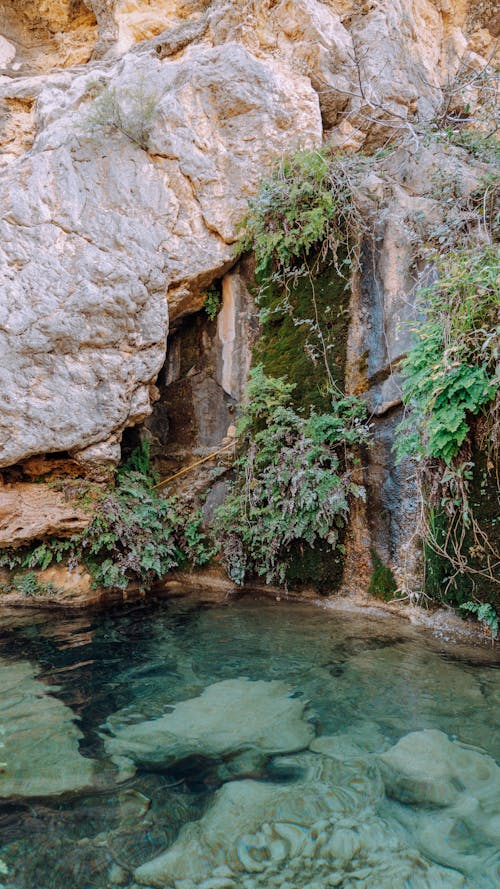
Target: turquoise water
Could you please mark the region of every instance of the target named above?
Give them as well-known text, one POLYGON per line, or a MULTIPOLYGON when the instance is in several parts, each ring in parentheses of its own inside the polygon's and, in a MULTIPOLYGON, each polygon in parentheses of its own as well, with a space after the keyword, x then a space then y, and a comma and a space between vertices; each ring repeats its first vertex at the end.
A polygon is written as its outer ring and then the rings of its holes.
MULTIPOLYGON (((290 889, 365 889, 440 889, 500 887, 500 785, 493 761, 500 760, 500 673, 493 653, 442 642, 397 620, 362 618, 300 606, 251 600, 213 607, 184 599, 144 606, 126 604, 112 612, 90 614, 11 610, 0 615, 0 729, 3 737, 0 818, 0 885, 9 889, 106 889, 147 885, 192 889, 251 889, 256 886, 290 889), (107 740, 128 726, 162 717, 178 702, 196 698, 214 683, 241 678, 284 683, 315 740, 310 751, 293 749, 259 756, 241 764, 226 754, 191 755, 155 768, 112 762, 107 740), (380 758, 410 733, 408 774, 389 776, 380 758), (154 869, 137 870, 170 849, 177 855, 154 869), (456 753, 459 773, 444 774, 456 753)), ((228 722, 244 718, 233 710, 223 716, 228 722)))

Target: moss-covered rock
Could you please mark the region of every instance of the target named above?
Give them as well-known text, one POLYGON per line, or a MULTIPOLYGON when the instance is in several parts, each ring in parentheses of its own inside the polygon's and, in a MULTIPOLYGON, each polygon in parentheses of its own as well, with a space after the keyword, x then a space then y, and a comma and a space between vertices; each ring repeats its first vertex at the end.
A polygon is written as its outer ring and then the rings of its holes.
POLYGON ((263 365, 266 374, 275 377, 284 377, 296 386, 294 393, 294 405, 297 410, 306 411, 311 408, 321 411, 328 411, 331 399, 327 389, 327 377, 323 347, 326 351, 330 372, 336 384, 343 387, 345 373, 348 324, 349 289, 346 280, 339 275, 333 265, 328 263, 323 265, 316 278, 301 277, 287 295, 277 288, 267 288, 261 298, 261 305, 265 312, 259 340, 255 348, 255 359, 263 365), (321 332, 318 336, 318 326, 321 332))

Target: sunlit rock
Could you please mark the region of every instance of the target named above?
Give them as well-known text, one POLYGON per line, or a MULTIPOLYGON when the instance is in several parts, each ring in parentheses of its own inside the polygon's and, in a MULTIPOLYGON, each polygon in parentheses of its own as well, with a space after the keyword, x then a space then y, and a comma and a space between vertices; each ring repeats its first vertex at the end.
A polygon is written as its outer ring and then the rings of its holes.
MULTIPOLYGON (((167 768, 190 757, 198 756, 206 758, 233 758, 248 751, 255 751, 257 756, 298 751, 307 747, 314 735, 313 727, 304 719, 307 702, 299 698, 290 697, 291 690, 285 683, 278 681, 267 682, 263 681, 251 682, 243 678, 215 683, 208 687, 199 697, 178 703, 172 712, 158 719, 146 721, 115 730, 115 737, 106 741, 107 752, 115 756, 127 757, 144 767, 167 768)), ((240 762, 239 773, 248 774, 254 765, 246 756, 240 762)))
POLYGON ((285 149, 320 144, 321 119, 317 97, 306 77, 284 73, 278 64, 261 62, 237 43, 215 48, 197 47, 183 61, 160 61, 152 49, 106 66, 0 83, 0 97, 9 102, 36 96, 37 137, 31 151, 7 164, 0 187, 0 272, 3 325, 0 334, 0 350, 5 359, 0 369, 0 466, 9 466, 31 455, 66 451, 106 463, 118 456, 121 430, 144 420, 150 412, 150 387, 165 360, 167 327, 167 291, 172 316, 201 309, 207 284, 233 264, 236 229, 265 168, 285 149), (112 124, 119 112, 122 129, 112 124))

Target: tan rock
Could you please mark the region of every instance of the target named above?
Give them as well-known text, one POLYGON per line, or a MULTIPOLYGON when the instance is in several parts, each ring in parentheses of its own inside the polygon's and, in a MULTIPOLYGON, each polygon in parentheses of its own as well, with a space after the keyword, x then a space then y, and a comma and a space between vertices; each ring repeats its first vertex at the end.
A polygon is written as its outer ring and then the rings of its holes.
MULTIPOLYGON (((210 0, 151 0, 146 4, 138 0, 119 0, 116 4, 116 20, 118 32, 118 50, 123 52, 139 41, 146 40, 175 27, 201 13, 210 5, 210 0)), ((95 5, 96 0, 89 0, 95 5)), ((101 3, 107 0, 97 0, 101 3)))
POLYGON ((64 495, 45 484, 23 484, 0 486, 0 548, 23 545, 31 540, 53 535, 61 537, 70 536, 86 527, 90 519, 89 514, 72 502, 67 500, 64 495))
POLYGON ((47 71, 56 66, 64 67, 88 62, 98 36, 95 17, 82 0, 39 0, 3 0, 0 9, 0 33, 13 49, 3 52, 0 45, 0 75, 4 73, 16 74, 38 71, 47 71))
POLYGON ((54 565, 46 569, 35 572, 38 583, 44 587, 50 584, 56 591, 57 598, 67 601, 69 597, 73 603, 78 600, 88 601, 89 597, 95 597, 92 578, 90 574, 80 566, 71 569, 64 565, 54 565))
POLYGON ((0 128, 2 135, 0 150, 0 167, 7 164, 16 157, 28 150, 32 146, 35 134, 34 106, 34 100, 30 98, 7 99, 0 100, 0 128))

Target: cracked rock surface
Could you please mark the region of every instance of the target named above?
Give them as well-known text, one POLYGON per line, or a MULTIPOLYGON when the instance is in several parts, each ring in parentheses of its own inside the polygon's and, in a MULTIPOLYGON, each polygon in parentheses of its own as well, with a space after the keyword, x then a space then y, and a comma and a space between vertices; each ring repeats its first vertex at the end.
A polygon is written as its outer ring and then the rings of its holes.
MULTIPOLYGON (((32 150, 7 164, 0 186, 0 303, 0 468, 36 454, 69 451, 72 455, 108 441, 117 459, 116 438, 126 426, 137 424, 150 413, 149 388, 165 361, 167 326, 167 291, 171 291, 171 312, 193 311, 193 300, 213 277, 232 263, 235 228, 267 162, 294 144, 318 144, 322 133, 318 99, 305 77, 284 78, 279 66, 265 65, 237 43, 223 48, 195 47, 184 62, 161 60, 149 53, 126 57, 112 66, 0 84, 0 92, 18 96, 37 91, 37 135, 32 150), (149 101, 148 144, 143 148, 129 135, 149 101), (113 124, 116 108, 125 122, 123 131, 113 124)), ((102 461, 111 459, 103 447, 102 461)))

